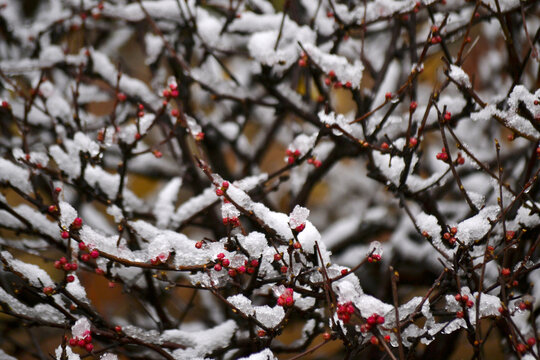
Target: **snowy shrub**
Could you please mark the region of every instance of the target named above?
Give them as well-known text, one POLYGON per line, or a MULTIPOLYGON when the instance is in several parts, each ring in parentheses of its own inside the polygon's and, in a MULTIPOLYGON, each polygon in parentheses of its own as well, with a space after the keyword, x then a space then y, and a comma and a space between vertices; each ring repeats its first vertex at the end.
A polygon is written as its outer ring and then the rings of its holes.
POLYGON ((540 293, 540 209, 540 104, 539 75, 540 3, 534 0, 205 0, 50 0, 34 1, 0 0, 0 358, 112 359, 443 359, 455 356, 484 359, 539 359, 540 293))

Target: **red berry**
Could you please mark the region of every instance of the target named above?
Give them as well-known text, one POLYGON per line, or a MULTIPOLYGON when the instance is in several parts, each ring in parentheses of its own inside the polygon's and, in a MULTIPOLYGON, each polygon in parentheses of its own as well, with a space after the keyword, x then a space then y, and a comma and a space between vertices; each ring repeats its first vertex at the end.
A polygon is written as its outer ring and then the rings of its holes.
POLYGON ((331 69, 328 73, 328 75, 330 78, 334 78, 336 75, 334 71, 332 70, 331 69))
POLYGON ((71 338, 69 341, 69 345, 72 347, 78 346, 77 345, 77 340, 75 338, 71 338))
POLYGON ((527 344, 530 346, 532 346, 536 344, 536 339, 534 337, 530 337, 527 341, 527 344))
POLYGON ((327 332, 326 332, 324 333, 323 334, 323 339, 327 341, 331 339, 331 334, 327 332))
POLYGON ((90 259, 90 255, 88 254, 85 254, 81 255, 81 260, 84 262, 88 262, 90 259))
POLYGON ((163 96, 167 98, 171 96, 171 92, 167 89, 164 89, 162 93, 163 96))
POLYGON ((459 302, 460 300, 461 302, 462 298, 460 294, 456 294, 455 296, 455 300, 459 302))
POLYGON ((307 66, 307 62, 304 58, 300 58, 298 61, 298 65, 301 67, 305 67, 307 66))
POLYGON ((282 257, 280 257, 282 256, 278 253, 274 255, 274 261, 280 261, 282 257))
POLYGON ((62 230, 61 237, 64 239, 68 239, 69 237, 69 232, 64 230, 63 232, 62 230))
POLYGON ((73 275, 69 275, 66 277, 66 281, 69 282, 73 282, 75 279, 73 275))
POLYGON ((58 260, 54 262, 54 267, 57 269, 61 269, 62 267, 62 265, 60 261, 58 260))
POLYGON ((179 96, 179 94, 178 90, 172 90, 171 92, 171 96, 175 98, 179 96))
POLYGON ((456 313, 456 317, 459 318, 463 318, 464 316, 464 315, 463 311, 457 311, 456 313))
POLYGON ((506 240, 508 241, 512 240, 515 236, 515 231, 507 231, 506 234, 506 240))
POLYGON ((295 161, 295 158, 291 156, 289 156, 287 160, 288 164, 292 165, 295 161))
POLYGON ((242 274, 246 272, 246 270, 245 266, 241 265, 243 266, 240 266, 236 269, 238 273, 242 274))
POLYGON ((86 341, 85 343, 84 339, 79 339, 77 343, 78 346, 83 347, 86 345, 86 341))
POLYGON ((70 271, 71 269, 71 264, 69 263, 67 263, 63 265, 63 269, 66 271, 70 271))
POLYGON ((229 187, 229 182, 227 181, 223 181, 222 184, 222 188, 224 189, 228 189, 229 187))
POLYGON ((222 265, 226 267, 228 267, 230 265, 230 261, 228 259, 224 259, 222 262, 222 265))
POLYGON ((118 325, 116 327, 115 325, 115 330, 117 333, 121 333, 122 331, 122 327, 118 325))
POLYGON ((525 345, 521 343, 519 343, 518 345, 517 343, 516 350, 520 353, 524 353, 527 349, 525 345))
POLYGON ((229 269, 228 272, 229 276, 234 277, 238 274, 237 273, 235 269, 229 269))
POLYGON ((342 275, 344 275, 348 274, 349 271, 346 269, 342 269, 341 272, 342 275))
POLYGON ((300 243, 299 242, 295 242, 293 246, 294 246, 295 249, 300 249, 302 247, 300 243))
POLYGON ((349 81, 348 80, 345 84, 346 89, 347 88, 351 88, 352 86, 351 82, 349 81))
POLYGON ((89 343, 85 345, 85 349, 89 352, 93 352, 92 351, 94 347, 92 344, 89 343))
POLYGON ((96 249, 95 249, 90 252, 90 256, 95 259, 99 257, 99 251, 96 249))
POLYGON ((78 245, 79 249, 82 251, 86 250, 87 248, 86 244, 84 242, 80 242, 78 245))
POLYGON ((48 286, 43 288, 43 293, 47 295, 51 295, 53 293, 54 289, 52 287, 48 286))
POLYGON ((56 212, 57 211, 57 207, 54 205, 50 205, 48 208, 49 213, 51 213, 51 214, 56 212))
POLYGON ((201 249, 202 247, 202 243, 201 241, 197 241, 195 244, 195 246, 197 249, 201 249))
POLYGON ((410 111, 413 112, 415 111, 417 107, 417 103, 416 101, 412 101, 410 104, 410 111))
POLYGON ((257 337, 262 337, 266 336, 266 332, 263 330, 258 330, 257 335, 259 336, 257 337))
POLYGON ((171 112, 171 116, 176 117, 180 116, 179 115, 179 110, 177 109, 172 109, 171 112))
POLYGON ((331 84, 332 80, 328 77, 326 77, 324 81, 327 86, 329 86, 331 84))
POLYGON ((160 151, 156 150, 154 150, 153 153, 156 158, 160 158, 162 157, 162 153, 160 151))
MULTIPOLYGON (((296 233, 297 232, 302 232, 304 230, 305 226, 305 224, 302 224, 298 226, 295 228, 296 233)), ((295 247, 296 249, 296 246, 295 247)))
POLYGON ((216 195, 219 196, 223 196, 224 193, 223 190, 222 190, 218 188, 217 190, 216 188, 216 195))
POLYGON ((252 261, 251 259, 251 266, 253 267, 257 267, 259 265, 259 261, 257 259, 253 259, 252 261))
POLYGON ((392 93, 390 92, 386 92, 385 97, 386 100, 390 100, 392 97, 392 93))
POLYGON ((282 266, 280 270, 282 274, 283 273, 287 273, 288 269, 288 267, 286 266, 282 266))
POLYGON ((80 228, 82 225, 82 219, 78 217, 73 221, 72 226, 75 228, 80 228))
POLYGON ((117 100, 121 102, 122 102, 126 101, 127 97, 124 93, 118 93, 117 96, 117 100))
POLYGON ((334 88, 338 89, 342 87, 342 85, 341 81, 338 81, 334 83, 334 88))
POLYGON ((92 338, 91 335, 87 335, 84 339, 87 344, 92 342, 92 338))
POLYGON ((59 193, 63 190, 59 187, 56 187, 55 190, 56 193, 59 193))
POLYGON ((371 344, 376 345, 380 344, 379 343, 379 341, 377 337, 373 335, 370 340, 371 344))
POLYGON ((472 300, 468 300, 466 303, 466 306, 469 308, 471 308, 474 304, 472 300))
POLYGON ((409 140, 409 144, 412 148, 413 147, 417 145, 418 141, 415 137, 411 137, 409 140))
POLYGON ((383 150, 387 150, 389 148, 389 144, 385 142, 384 141, 381 145, 381 147, 383 150))
POLYGON ((222 270, 222 266, 219 264, 215 264, 214 266, 214 270, 216 271, 220 271, 222 270))
POLYGON ((71 264, 71 269, 72 271, 76 271, 78 268, 78 264, 74 262, 74 263, 71 264))
POLYGON ((7 109, 9 109, 10 105, 7 101, 2 101, 2 108, 7 109))
POLYGON ((444 116, 444 120, 447 121, 451 120, 452 115, 451 114, 450 112, 445 112, 444 116))
POLYGON ((224 253, 220 253, 215 256, 219 259, 223 259, 225 257, 224 253))
POLYGON ((503 268, 501 271, 501 275, 504 276, 508 276, 512 273, 511 272, 509 268, 503 268))

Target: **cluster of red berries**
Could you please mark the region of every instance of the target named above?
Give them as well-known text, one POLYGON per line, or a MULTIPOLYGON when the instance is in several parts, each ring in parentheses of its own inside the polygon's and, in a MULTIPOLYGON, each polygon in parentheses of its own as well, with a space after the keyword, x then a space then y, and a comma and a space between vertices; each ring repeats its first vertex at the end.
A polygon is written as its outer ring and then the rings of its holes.
POLYGON ((216 189, 216 195, 219 196, 223 196, 225 191, 229 188, 229 182, 227 181, 223 181, 220 187, 216 189))
POLYGON ((323 163, 319 160, 314 158, 309 158, 307 161, 308 164, 312 164, 313 165, 317 168, 319 168, 322 164, 323 163))
POLYGON ((443 234, 443 238, 448 241, 450 245, 454 245, 456 242, 456 238, 454 237, 457 232, 457 228, 456 227, 452 227, 450 230, 450 232, 446 232, 443 234))
POLYGON ((524 353, 529 349, 533 347, 536 343, 536 338, 532 337, 530 337, 527 341, 527 345, 526 345, 522 343, 518 343, 516 346, 516 350, 520 353, 524 353))
POLYGON ((344 84, 340 81, 336 81, 336 75, 334 71, 330 70, 327 75, 327 76, 324 81, 327 86, 333 85, 334 88, 337 89, 344 87, 350 89, 352 86, 352 82, 348 81, 344 84))
MULTIPOLYGON (((462 303, 462 306, 464 306, 468 308, 472 308, 474 304, 474 302, 473 301, 469 299, 468 295, 455 294, 455 300, 462 303)), ((457 317, 463 317, 463 312, 460 313, 462 314, 456 314, 457 317)))
MULTIPOLYGON (((78 264, 75 262, 69 263, 67 259, 65 257, 61 257, 60 259, 55 261, 53 266, 57 269, 61 269, 67 272, 68 271, 76 271, 78 268, 78 264)), ((67 283, 68 282, 73 282, 74 280, 74 276, 69 274, 66 278, 67 283)), ((44 291, 45 293, 45 288, 44 291)))
POLYGON ((220 253, 215 257, 217 258, 216 263, 214 266, 214 270, 219 271, 221 271, 223 267, 227 267, 226 268, 230 265, 230 260, 226 259, 224 253, 220 253))
POLYGON ((230 218, 223 218, 223 224, 226 225, 230 225, 234 228, 235 228, 240 226, 240 222, 238 217, 234 217, 230 218))
MULTIPOLYGON (((140 103, 138 105, 138 109, 137 116, 138 118, 142 118, 145 115, 144 110, 144 105, 140 103)), ((139 135, 140 138, 140 134, 136 134, 139 135)))
POLYGON ((293 150, 288 149, 286 150, 286 154, 288 157, 287 161, 289 165, 290 164, 293 164, 301 155, 301 154, 300 150, 297 149, 293 151, 293 150))
POLYGON ((342 323, 347 323, 349 322, 351 317, 355 310, 353 305, 352 302, 346 302, 348 303, 338 304, 337 311, 338 319, 339 319, 344 322, 342 323))
POLYGON ((381 255, 377 254, 373 254, 367 257, 369 258, 367 259, 369 263, 377 262, 381 260, 381 255))
POLYGON ((286 306, 290 307, 294 304, 293 293, 293 289, 291 288, 287 288, 279 297, 277 300, 277 305, 284 307, 286 306))
POLYGON ((92 338, 90 332, 91 331, 86 331, 82 337, 75 338, 71 338, 69 341, 69 345, 72 347, 78 346, 85 349, 89 352, 91 352, 92 351, 94 347, 92 343, 92 338))
POLYGON ((361 325, 360 329, 362 333, 365 333, 369 331, 377 325, 381 325, 385 322, 385 318, 384 317, 374 313, 366 319, 366 323, 361 325))
POLYGON ((83 251, 89 251, 89 253, 85 253, 81 255, 81 260, 85 262, 91 261, 90 260, 91 258, 95 259, 99 257, 99 251, 96 249, 94 249, 90 251, 84 242, 80 242, 78 245, 80 250, 83 251))
POLYGON ((448 154, 445 147, 443 147, 440 153, 439 152, 436 156, 437 159, 445 162, 448 161, 448 154))
MULTIPOLYGON (((442 42, 442 40, 441 36, 437 33, 436 35, 435 31, 431 39, 431 44, 437 44, 442 42)), ((431 28, 437 28, 437 32, 438 30, 439 29, 435 26, 431 28)))
POLYGON ((179 96, 179 92, 177 86, 177 84, 173 83, 171 83, 168 89, 164 89, 162 93, 163 97, 165 97, 167 100, 165 100, 163 104, 164 106, 167 105, 166 101, 170 99, 171 98, 175 98, 179 96))
POLYGON ((233 277, 239 274, 243 274, 247 272, 249 274, 253 274, 258 266, 259 266, 259 261, 256 259, 254 259, 250 261, 246 260, 244 264, 235 269, 229 269, 228 274, 230 275, 229 276, 233 277))

